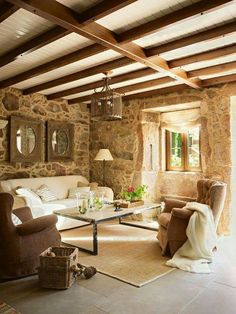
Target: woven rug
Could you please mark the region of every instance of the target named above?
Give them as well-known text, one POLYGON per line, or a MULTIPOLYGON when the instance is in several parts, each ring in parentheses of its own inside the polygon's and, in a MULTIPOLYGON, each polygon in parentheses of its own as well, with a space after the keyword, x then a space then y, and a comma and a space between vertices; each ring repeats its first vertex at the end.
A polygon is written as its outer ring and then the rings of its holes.
MULTIPOLYGON (((174 270, 174 269, 164 265, 168 258, 163 257, 156 237, 156 231, 153 231, 121 225, 114 223, 104 223, 98 225, 98 255, 94 256, 80 251, 80 263, 86 266, 95 266, 99 272, 135 286, 140 287, 174 270)), ((75 246, 78 245, 91 250, 92 244, 92 226, 78 229, 74 229, 61 232, 62 240, 75 246)))
POLYGON ((8 305, 4 302, 0 301, 0 314, 20 314, 20 313, 10 306, 8 305))

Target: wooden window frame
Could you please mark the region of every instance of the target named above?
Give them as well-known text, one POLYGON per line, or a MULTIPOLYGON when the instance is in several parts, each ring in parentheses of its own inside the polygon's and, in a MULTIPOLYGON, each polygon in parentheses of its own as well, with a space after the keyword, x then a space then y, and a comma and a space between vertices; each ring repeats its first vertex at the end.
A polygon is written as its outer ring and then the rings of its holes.
POLYGON ((189 172, 200 172, 201 170, 201 130, 199 127, 199 147, 200 151, 199 160, 199 167, 189 167, 189 163, 188 144, 188 137, 187 132, 183 133, 179 132, 181 135, 181 167, 175 167, 171 166, 171 131, 166 130, 166 137, 165 135, 166 141, 166 171, 170 171, 189 172))

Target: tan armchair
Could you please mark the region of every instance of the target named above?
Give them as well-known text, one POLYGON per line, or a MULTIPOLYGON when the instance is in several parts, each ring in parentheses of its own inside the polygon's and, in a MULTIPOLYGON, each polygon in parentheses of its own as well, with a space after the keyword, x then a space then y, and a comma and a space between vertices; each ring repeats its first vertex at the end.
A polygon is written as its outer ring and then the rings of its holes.
MULTIPOLYGON (((162 255, 168 254, 173 255, 183 244, 187 240, 186 231, 190 217, 193 212, 189 210, 183 208, 186 204, 186 202, 181 200, 173 199, 165 199, 165 207, 163 211, 158 218, 159 225, 159 229, 157 237, 162 250, 162 255)), ((217 228, 222 211, 224 207, 225 200, 226 194, 226 189, 227 185, 225 183, 208 179, 204 179, 197 182, 198 197, 197 197, 196 201, 200 203, 209 205, 212 210, 216 227, 217 228)))
POLYGON ((37 272, 37 268, 39 265, 39 254, 49 247, 60 245, 60 235, 55 225, 57 221, 57 215, 49 215, 33 219, 30 208, 26 207, 19 208, 12 211, 12 209, 14 200, 11 194, 7 193, 0 193, 0 280, 20 277, 33 274, 37 272), (16 226, 12 222, 11 214, 13 212, 23 223, 16 226))

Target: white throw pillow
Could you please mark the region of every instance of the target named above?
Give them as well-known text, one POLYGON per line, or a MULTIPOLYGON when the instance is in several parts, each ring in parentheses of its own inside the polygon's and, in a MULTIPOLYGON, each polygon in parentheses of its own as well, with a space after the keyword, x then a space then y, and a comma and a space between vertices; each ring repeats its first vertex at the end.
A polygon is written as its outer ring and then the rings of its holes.
POLYGON ((22 221, 17 217, 19 216, 14 215, 16 214, 11 213, 11 217, 12 221, 15 226, 18 225, 22 224, 22 221))
POLYGON ((40 196, 43 201, 48 202, 57 200, 57 198, 53 192, 52 192, 48 186, 44 184, 45 185, 41 185, 37 190, 34 191, 36 192, 38 196, 40 196))
POLYGON ((76 193, 89 193, 90 191, 90 187, 78 187, 76 188, 71 188, 69 189, 68 198, 76 198, 76 193))
POLYGON ((19 187, 15 190, 17 192, 15 193, 21 196, 26 197, 27 201, 27 204, 32 206, 41 205, 42 205, 42 202, 40 197, 33 191, 29 188, 19 187))

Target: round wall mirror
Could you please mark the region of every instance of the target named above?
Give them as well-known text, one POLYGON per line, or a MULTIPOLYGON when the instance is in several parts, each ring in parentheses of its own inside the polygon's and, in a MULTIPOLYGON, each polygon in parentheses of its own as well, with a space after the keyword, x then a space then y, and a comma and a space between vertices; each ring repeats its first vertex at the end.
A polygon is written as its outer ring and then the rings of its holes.
POLYGON ((34 130, 30 127, 24 126, 20 126, 16 133, 16 146, 19 152, 25 156, 27 156, 32 153, 35 147, 36 143, 36 136, 34 130))
POLYGON ((67 151, 69 143, 69 141, 67 133, 63 130, 55 130, 52 135, 52 146, 53 150, 56 154, 61 155, 65 154, 67 151))

